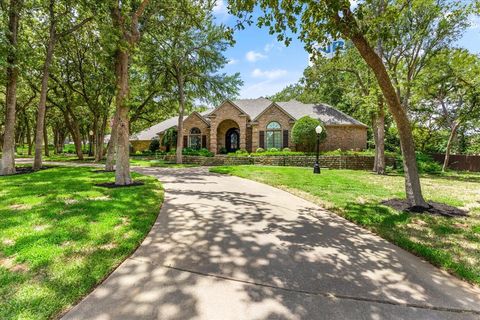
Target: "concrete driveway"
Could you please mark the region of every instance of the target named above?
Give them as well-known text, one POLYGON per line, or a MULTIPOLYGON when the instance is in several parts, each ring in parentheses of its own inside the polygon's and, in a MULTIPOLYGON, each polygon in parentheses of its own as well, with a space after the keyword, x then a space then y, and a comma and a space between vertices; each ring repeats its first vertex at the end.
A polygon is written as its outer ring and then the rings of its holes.
POLYGON ((480 290, 454 278, 416 257, 347 221, 289 193, 258 183, 234 177, 212 174, 203 168, 178 169, 136 168, 136 171, 158 177, 166 187, 166 198, 159 217, 149 235, 139 249, 86 298, 65 315, 63 319, 155 319, 168 320, 199 319, 211 320, 250 319, 480 319, 480 290))

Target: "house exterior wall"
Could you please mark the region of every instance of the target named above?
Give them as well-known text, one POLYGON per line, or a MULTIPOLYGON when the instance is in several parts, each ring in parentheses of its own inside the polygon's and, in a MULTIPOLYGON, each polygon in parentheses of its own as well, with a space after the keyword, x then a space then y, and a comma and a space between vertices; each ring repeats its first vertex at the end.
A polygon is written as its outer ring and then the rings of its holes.
POLYGON ((224 140, 225 134, 221 135, 218 131, 219 126, 221 125, 224 120, 229 120, 234 121, 237 125, 240 131, 240 149, 246 149, 246 132, 248 116, 244 114, 233 105, 230 102, 226 101, 209 116, 210 122, 210 146, 209 150, 215 153, 219 153, 220 149, 224 146, 225 142, 224 140))
POLYGON ((130 141, 130 142, 133 154, 134 153, 138 151, 142 152, 143 151, 148 150, 151 142, 151 140, 134 140, 130 141))
MULTIPOLYGON (((282 149, 284 145, 284 130, 288 130, 288 147, 295 151, 295 145, 292 138, 292 131, 295 121, 282 109, 275 105, 269 107, 254 121, 247 115, 230 102, 226 101, 205 119, 197 113, 193 113, 185 119, 183 127, 183 136, 189 136, 191 129, 195 127, 199 128, 202 136, 205 136, 207 148, 212 152, 218 154, 225 145, 225 136, 228 129, 233 128, 238 128, 240 132, 240 148, 249 152, 255 152, 260 146, 260 131, 264 131, 266 136, 266 129, 268 124, 273 121, 278 122, 281 128, 282 149)), ((351 125, 326 125, 327 136, 326 140, 321 143, 320 148, 323 151, 340 150, 361 150, 366 148, 367 144, 367 128, 363 126, 351 125)), ((148 150, 151 140, 134 140, 130 141, 133 152, 148 150)), ((163 135, 159 135, 160 140, 163 135)), ((165 150, 163 146, 160 149, 165 150)))
POLYGON ((344 150, 362 150, 366 148, 367 144, 367 128, 359 126, 326 126, 327 137, 320 145, 320 151, 331 151, 339 149, 344 150))
MULTIPOLYGON (((222 121, 217 127, 217 150, 220 150, 225 147, 225 137, 228 130, 232 128, 237 128, 241 130, 239 131, 243 131, 241 129, 235 121, 227 119, 227 120, 222 121)), ((245 130, 245 128, 242 129, 245 130)), ((216 151, 211 151, 214 152, 216 151)))
POLYGON ((265 111, 257 120, 252 126, 252 151, 255 152, 260 146, 260 131, 266 131, 266 128, 269 123, 274 121, 279 123, 281 127, 282 133, 282 146, 283 144, 283 130, 289 130, 288 147, 294 149, 295 145, 293 143, 291 136, 291 132, 294 122, 291 118, 276 106, 272 106, 265 111))
POLYGON ((201 133, 202 136, 206 135, 207 143, 206 141, 207 149, 210 144, 209 142, 210 138, 210 129, 207 123, 203 120, 200 117, 197 113, 193 113, 192 115, 185 119, 183 127, 183 134, 184 136, 188 136, 190 134, 190 130, 195 127, 199 129, 200 129, 201 133))

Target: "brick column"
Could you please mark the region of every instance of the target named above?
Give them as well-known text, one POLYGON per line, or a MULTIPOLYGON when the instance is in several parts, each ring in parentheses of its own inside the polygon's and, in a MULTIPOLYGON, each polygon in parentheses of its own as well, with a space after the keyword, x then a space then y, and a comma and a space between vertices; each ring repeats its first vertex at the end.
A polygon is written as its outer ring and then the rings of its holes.
POLYGON ((211 119, 210 130, 210 145, 209 150, 215 154, 219 153, 218 152, 217 147, 217 124, 215 119, 213 118, 211 119))
POLYGON ((238 124, 240 128, 240 149, 242 150, 246 150, 246 145, 247 131, 246 133, 247 127, 247 120, 245 116, 244 115, 241 119, 241 122, 239 123, 238 124))

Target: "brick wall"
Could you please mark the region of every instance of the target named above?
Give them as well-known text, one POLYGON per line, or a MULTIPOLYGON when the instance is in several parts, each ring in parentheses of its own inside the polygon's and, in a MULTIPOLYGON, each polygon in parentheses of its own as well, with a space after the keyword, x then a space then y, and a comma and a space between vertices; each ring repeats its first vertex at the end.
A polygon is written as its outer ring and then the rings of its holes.
POLYGON ((224 144, 225 140, 225 135, 218 131, 219 126, 222 127, 222 122, 226 120, 229 121, 234 121, 236 125, 234 127, 240 128, 240 149, 246 149, 246 141, 247 115, 243 113, 234 106, 227 101, 226 101, 211 114, 209 115, 210 123, 210 145, 209 150, 215 153, 219 153, 220 149, 224 144))
POLYGON ((202 136, 206 136, 206 144, 207 148, 209 147, 210 143, 210 130, 207 123, 203 120, 200 117, 197 113, 193 113, 188 117, 184 120, 183 129, 183 135, 185 136, 189 136, 190 132, 191 129, 196 127, 196 128, 200 129, 201 133, 202 136))
POLYGON ((289 130, 289 136, 288 147, 292 149, 295 147, 291 138, 291 130, 293 126, 294 120, 292 119, 276 106, 272 106, 265 111, 252 125, 252 152, 255 152, 260 145, 259 136, 259 131, 266 131, 266 128, 269 123, 274 121, 279 123, 282 131, 281 134, 283 140, 283 130, 289 130))
MULTIPOLYGON (((256 165, 283 166, 313 167, 315 160, 315 156, 267 156, 245 157, 232 157, 221 155, 217 155, 213 157, 187 156, 183 156, 183 163, 188 164, 193 164, 205 166, 234 165, 256 165)), ((374 156, 320 156, 320 165, 322 168, 337 169, 367 170, 372 170, 374 163, 374 156)), ((387 166, 393 166, 395 159, 387 156, 386 161, 387 166)), ((175 156, 171 155, 166 156, 166 160, 171 162, 175 161, 175 156)))
POLYGON ((320 145, 320 150, 325 151, 330 151, 339 149, 342 150, 364 150, 367 145, 367 128, 359 126, 326 126, 327 137, 320 145))
POLYGON ((134 153, 138 151, 143 151, 148 150, 151 142, 151 140, 132 140, 134 141, 130 141, 131 146, 134 153))

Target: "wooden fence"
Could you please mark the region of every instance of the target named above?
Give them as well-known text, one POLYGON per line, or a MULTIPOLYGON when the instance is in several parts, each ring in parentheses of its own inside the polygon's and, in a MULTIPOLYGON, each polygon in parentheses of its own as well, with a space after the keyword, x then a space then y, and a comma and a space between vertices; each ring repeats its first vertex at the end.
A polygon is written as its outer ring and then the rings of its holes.
MULTIPOLYGON (((471 171, 480 172, 480 155, 450 155, 448 168, 454 170, 471 171)), ((432 154, 433 159, 439 163, 443 164, 445 158, 445 154, 432 154)))

